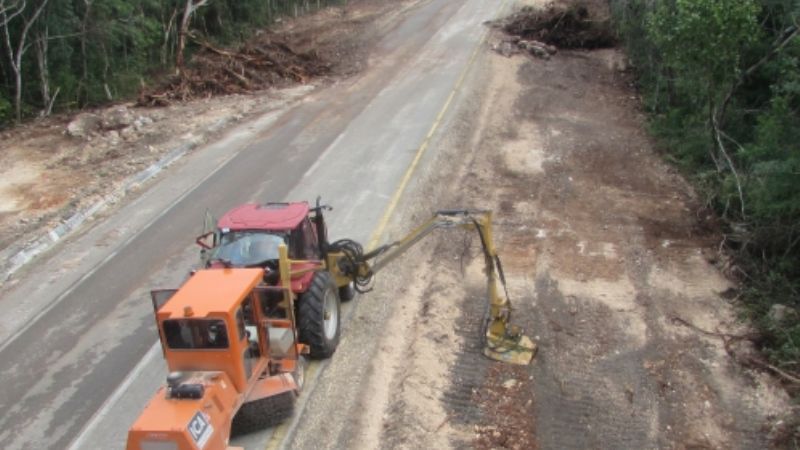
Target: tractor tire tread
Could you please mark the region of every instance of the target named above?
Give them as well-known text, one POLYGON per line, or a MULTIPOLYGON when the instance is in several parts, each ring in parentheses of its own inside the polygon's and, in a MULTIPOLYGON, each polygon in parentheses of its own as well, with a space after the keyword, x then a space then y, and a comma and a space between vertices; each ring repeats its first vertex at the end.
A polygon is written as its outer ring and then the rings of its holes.
POLYGON ((292 416, 294 410, 296 394, 292 391, 288 391, 283 393, 244 404, 239 410, 232 421, 231 436, 237 436, 257 431, 276 426, 292 416))
POLYGON ((331 357, 338 344, 339 332, 332 341, 327 341, 324 334, 324 316, 323 305, 326 289, 333 289, 338 299, 338 293, 328 272, 316 272, 312 280, 311 285, 305 293, 301 294, 298 302, 297 311, 298 329, 300 342, 310 345, 310 358, 315 359, 323 359, 331 357))

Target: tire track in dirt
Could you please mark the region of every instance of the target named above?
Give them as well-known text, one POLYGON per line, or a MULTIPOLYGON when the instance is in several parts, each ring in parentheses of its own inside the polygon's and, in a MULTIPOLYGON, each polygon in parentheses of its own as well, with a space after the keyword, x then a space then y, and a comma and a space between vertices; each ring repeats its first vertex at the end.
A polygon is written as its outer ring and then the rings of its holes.
POLYGON ((404 362, 395 375, 380 440, 382 448, 446 448, 453 437, 464 433, 458 426, 462 420, 468 420, 478 412, 472 406, 472 389, 484 379, 483 367, 469 360, 472 352, 460 350, 474 348, 474 318, 465 322, 459 311, 467 290, 458 273, 458 261, 446 243, 453 242, 453 236, 442 236, 434 242, 431 255, 418 271, 427 272, 427 276, 415 277, 414 286, 422 287, 419 306, 405 329, 407 346, 400 359, 404 362), (457 416, 449 409, 450 404, 460 405, 457 416), (455 380, 451 375, 453 366, 459 372, 455 380), (462 389, 448 389, 451 383, 458 384, 462 389))
POLYGON ((517 321, 521 316, 533 321, 532 334, 539 336, 540 353, 531 369, 536 415, 536 434, 541 448, 758 448, 768 445, 762 427, 785 406, 785 396, 764 376, 736 367, 725 354, 720 341, 677 329, 669 317, 686 317, 705 329, 739 330, 732 307, 717 295, 730 285, 706 260, 703 251, 715 238, 696 223, 691 211, 695 206, 694 193, 652 151, 622 74, 614 69, 620 57, 615 51, 563 52, 548 62, 490 57, 486 130, 477 139, 468 174, 456 195, 476 204, 500 205, 498 236, 500 256, 506 256, 506 272, 517 275, 509 283, 524 284, 521 274, 534 280, 535 300, 518 302, 517 321))
POLYGON ((656 446, 670 448, 758 448, 768 444, 760 430, 770 413, 779 410, 780 395, 764 403, 757 399, 769 386, 749 386, 751 375, 732 364, 721 348, 722 343, 690 334, 678 337, 668 317, 684 316, 708 329, 736 329, 733 309, 717 295, 729 285, 701 255, 710 237, 696 226, 689 211, 695 206, 690 188, 654 156, 621 86, 626 79, 612 69, 616 54, 602 51, 565 54, 545 66, 529 62, 520 67, 517 77, 526 89, 517 104, 523 117, 542 123, 543 134, 558 137, 549 141, 544 151, 559 158, 546 167, 546 180, 539 195, 540 218, 558 217, 575 236, 571 244, 569 239, 542 240, 537 268, 537 328, 542 336, 544 356, 534 369, 541 445, 545 446, 639 448, 656 446), (571 326, 552 326, 567 313, 565 297, 577 302, 576 339, 556 338, 571 326), (587 250, 585 246, 616 249, 610 252, 587 250), (522 105, 522 99, 534 99, 535 109, 522 105), (557 391, 546 380, 561 377, 557 391), (666 279, 659 284, 671 286, 671 293, 659 286, 658 276, 666 279))

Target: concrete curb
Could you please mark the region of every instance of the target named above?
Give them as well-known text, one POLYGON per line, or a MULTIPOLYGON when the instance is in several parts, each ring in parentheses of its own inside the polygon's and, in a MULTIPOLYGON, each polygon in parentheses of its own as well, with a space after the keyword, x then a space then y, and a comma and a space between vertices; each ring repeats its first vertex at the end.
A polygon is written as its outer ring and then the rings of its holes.
POLYGON ((0 252, 0 282, 0 286, 9 280, 11 276, 39 255, 51 249, 54 245, 73 232, 95 215, 123 199, 128 193, 151 179, 192 150, 206 142, 209 135, 220 130, 232 122, 235 118, 231 117, 218 120, 207 128, 207 133, 175 148, 145 169, 126 179, 121 186, 92 205, 74 214, 62 223, 46 232, 34 240, 17 246, 12 245, 0 252))

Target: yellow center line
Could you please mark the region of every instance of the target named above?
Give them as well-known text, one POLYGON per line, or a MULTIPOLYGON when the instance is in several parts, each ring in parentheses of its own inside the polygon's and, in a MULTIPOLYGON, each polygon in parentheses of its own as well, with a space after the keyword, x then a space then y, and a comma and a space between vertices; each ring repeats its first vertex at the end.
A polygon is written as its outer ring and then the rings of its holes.
MULTIPOLYGON (((440 126, 456 95, 461 88, 469 71, 477 57, 479 51, 490 31, 486 30, 479 39, 474 48, 466 65, 460 74, 446 101, 436 117, 425 138, 417 150, 415 156, 396 189, 375 230, 372 235, 367 248, 372 249, 376 247, 381 239, 389 222, 419 163, 428 148, 432 138, 440 126)), ((276 450, 280 448, 290 429, 291 419, 275 427, 264 450, 276 450)), ((321 363, 313 361, 307 366, 305 376, 306 384, 303 390, 307 391, 312 387, 313 377, 320 369, 321 363)), ((503 0, 498 10, 498 16, 504 10, 508 0, 503 0)))
POLYGON ((396 189, 367 246, 369 250, 373 249, 377 246, 383 235, 390 219, 396 208, 421 159, 425 153, 433 136, 438 129, 446 113, 449 109, 453 100, 465 81, 467 73, 473 64, 478 54, 480 48, 486 38, 488 32, 484 32, 475 47, 465 67, 458 78, 445 103, 439 112, 425 138, 417 150, 415 156, 396 189))

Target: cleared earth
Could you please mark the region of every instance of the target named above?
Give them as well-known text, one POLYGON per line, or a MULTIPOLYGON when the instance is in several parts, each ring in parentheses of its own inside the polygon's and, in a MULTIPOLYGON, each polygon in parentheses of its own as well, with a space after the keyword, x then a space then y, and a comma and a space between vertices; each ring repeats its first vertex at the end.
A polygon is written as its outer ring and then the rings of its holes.
POLYGON ((479 240, 468 232, 443 233, 396 265, 396 270, 378 275, 375 292, 359 298, 351 329, 330 366, 289 444, 297 448, 714 448, 763 448, 769 445, 769 432, 789 406, 788 396, 770 376, 738 365, 726 352, 723 340, 713 333, 741 334, 747 331, 724 294, 732 286, 716 266, 716 231, 697 212, 701 210, 692 188, 660 158, 647 137, 630 76, 624 72, 625 56, 615 49, 560 51, 548 61, 520 55, 507 58, 489 50, 502 38, 494 33, 482 48, 458 101, 458 112, 434 148, 437 153, 407 196, 392 222, 395 237, 423 219, 430 210, 459 207, 495 209, 496 242, 503 261, 517 322, 540 343, 539 355, 530 367, 505 366, 482 358, 480 334, 486 299, 479 240), (313 437, 328 436, 322 444, 313 437))

